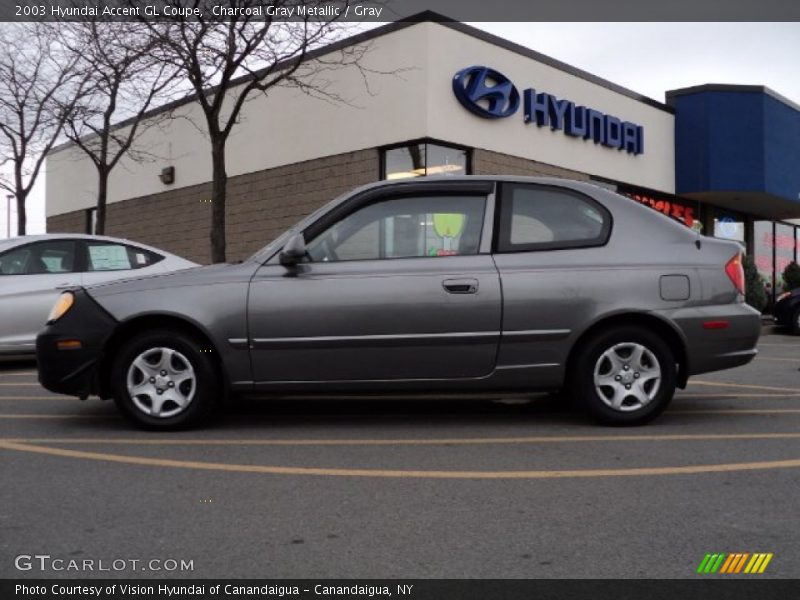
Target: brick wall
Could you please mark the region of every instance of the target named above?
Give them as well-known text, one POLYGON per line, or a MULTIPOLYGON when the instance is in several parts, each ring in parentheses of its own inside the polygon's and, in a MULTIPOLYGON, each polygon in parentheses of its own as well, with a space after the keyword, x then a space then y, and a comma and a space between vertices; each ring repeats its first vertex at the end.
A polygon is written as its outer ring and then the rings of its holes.
POLYGON ((480 175, 505 175, 528 176, 546 176, 566 178, 585 181, 589 181, 589 176, 583 173, 510 155, 503 154, 481 149, 474 149, 472 158, 473 174, 480 175))
POLYGON ((50 233, 84 233, 86 230, 86 218, 85 211, 76 211, 47 218, 47 231, 50 233))
MULTIPOLYGON (((379 173, 379 157, 376 148, 322 158, 229 178, 226 204, 227 260, 239 260, 254 252, 302 218, 342 193, 360 185, 377 180, 379 173)), ((211 183, 207 183, 114 203, 108 205, 106 235, 126 238, 155 246, 200 263, 210 263, 209 235, 211 214, 211 183)), ((85 211, 81 210, 47 218, 47 232, 85 232, 85 211)))
MULTIPOLYGON (((227 194, 227 256, 230 261, 242 259, 256 251, 299 220, 342 193, 360 185, 377 180, 379 173, 379 154, 377 149, 366 149, 288 165, 229 178, 227 194)), ((209 233, 211 214, 211 183, 206 183, 114 203, 108 205, 106 233, 155 246, 200 263, 210 263, 209 233)), ((504 154, 475 148, 473 155, 473 174, 553 176, 589 180, 585 174, 504 154)), ((85 211, 81 210, 47 218, 48 232, 85 232, 85 211)))

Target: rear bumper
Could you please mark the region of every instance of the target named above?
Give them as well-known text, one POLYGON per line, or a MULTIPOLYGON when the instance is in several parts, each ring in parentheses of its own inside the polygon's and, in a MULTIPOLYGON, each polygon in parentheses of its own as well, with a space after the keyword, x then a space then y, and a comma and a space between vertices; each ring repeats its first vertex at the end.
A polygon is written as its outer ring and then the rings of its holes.
POLYGON ((117 322, 105 311, 82 289, 72 290, 76 297, 73 308, 57 322, 49 325, 37 336, 36 347, 40 384, 50 391, 85 398, 97 390, 97 367, 104 346, 116 326, 117 322), (80 348, 59 349, 58 341, 75 340, 80 342, 80 348))
POLYGON ((694 375, 736 367, 749 363, 758 354, 757 345, 761 330, 761 318, 760 313, 748 305, 743 303, 686 308, 672 311, 669 316, 680 328, 685 338, 687 359, 687 375, 694 375))

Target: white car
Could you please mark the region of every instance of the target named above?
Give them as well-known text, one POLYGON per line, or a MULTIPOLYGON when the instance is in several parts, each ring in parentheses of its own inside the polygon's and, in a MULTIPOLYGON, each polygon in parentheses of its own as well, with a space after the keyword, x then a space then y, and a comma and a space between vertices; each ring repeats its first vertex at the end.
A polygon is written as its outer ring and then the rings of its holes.
POLYGON ((194 263, 156 248, 122 239, 102 236, 74 234, 43 234, 0 240, 0 356, 23 356, 35 354, 35 339, 38 332, 44 327, 48 313, 62 288, 86 285, 141 275, 153 274, 195 267, 194 263))

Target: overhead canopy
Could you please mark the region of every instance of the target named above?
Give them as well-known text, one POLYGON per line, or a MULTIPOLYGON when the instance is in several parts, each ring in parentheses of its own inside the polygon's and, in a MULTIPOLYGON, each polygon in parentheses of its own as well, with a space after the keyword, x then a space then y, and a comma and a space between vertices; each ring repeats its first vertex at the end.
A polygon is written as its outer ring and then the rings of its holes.
POLYGON ((678 194, 770 219, 800 218, 800 106, 762 86, 749 86, 710 84, 667 92, 668 103, 675 108, 676 170, 676 190, 678 194))

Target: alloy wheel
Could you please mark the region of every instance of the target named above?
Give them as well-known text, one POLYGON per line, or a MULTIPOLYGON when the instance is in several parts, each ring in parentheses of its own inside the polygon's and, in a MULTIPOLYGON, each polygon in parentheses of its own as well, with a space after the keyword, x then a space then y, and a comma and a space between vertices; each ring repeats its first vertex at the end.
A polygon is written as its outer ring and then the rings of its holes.
POLYGON ((596 362, 594 370, 594 386, 599 397, 608 407, 621 412, 629 412, 638 410, 649 404, 658 393, 661 382, 661 367, 654 353, 643 345, 635 342, 617 343, 603 352, 596 362))
POLYGON ((142 352, 132 361, 127 374, 127 390, 134 405, 138 410, 147 415, 165 419, 183 412, 190 404, 195 396, 197 381, 194 369, 188 359, 178 351, 165 347, 155 347, 142 352))

